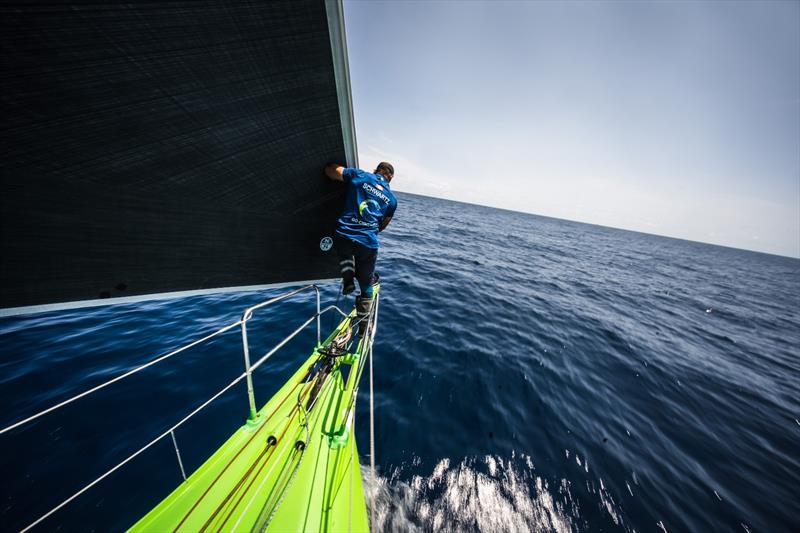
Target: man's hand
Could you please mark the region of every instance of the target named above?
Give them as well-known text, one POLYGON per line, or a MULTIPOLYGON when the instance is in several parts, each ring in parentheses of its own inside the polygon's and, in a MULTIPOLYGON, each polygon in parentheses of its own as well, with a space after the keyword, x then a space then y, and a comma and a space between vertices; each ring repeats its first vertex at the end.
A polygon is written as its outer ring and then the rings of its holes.
POLYGON ((384 217, 380 223, 379 232, 384 230, 389 224, 392 218, 392 217, 388 216, 390 217, 384 217))
POLYGON ((333 180, 343 182, 343 172, 345 167, 333 163, 327 165, 324 170, 327 177, 333 180))

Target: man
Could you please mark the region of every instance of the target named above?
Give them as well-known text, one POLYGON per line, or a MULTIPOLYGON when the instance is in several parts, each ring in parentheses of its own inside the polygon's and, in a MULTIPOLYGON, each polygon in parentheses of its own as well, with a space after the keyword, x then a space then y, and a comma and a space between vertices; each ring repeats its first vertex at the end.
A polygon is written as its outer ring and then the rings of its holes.
POLYGON ((363 336, 366 326, 366 321, 373 303, 373 294, 374 272, 379 248, 378 233, 386 229, 396 209, 397 201, 389 186, 394 174, 394 168, 390 163, 380 162, 373 174, 356 168, 347 168, 334 164, 327 165, 324 172, 332 180, 344 182, 347 186, 344 212, 338 220, 334 243, 339 257, 342 276, 342 293, 346 295, 352 293, 355 288, 355 280, 359 281, 360 295, 356 299, 357 318, 359 325, 359 334, 363 336))

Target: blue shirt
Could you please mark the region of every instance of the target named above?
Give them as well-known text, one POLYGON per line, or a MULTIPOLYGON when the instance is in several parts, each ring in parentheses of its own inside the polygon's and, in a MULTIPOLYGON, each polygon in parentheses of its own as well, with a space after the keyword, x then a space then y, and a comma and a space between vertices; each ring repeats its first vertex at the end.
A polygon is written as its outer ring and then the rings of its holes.
POLYGON ((384 218, 393 216, 398 202, 390 189, 388 181, 381 174, 374 174, 355 168, 346 168, 343 172, 343 177, 347 187, 344 211, 342 216, 338 219, 336 233, 344 237, 370 248, 375 249, 379 248, 378 234, 380 225, 384 218))

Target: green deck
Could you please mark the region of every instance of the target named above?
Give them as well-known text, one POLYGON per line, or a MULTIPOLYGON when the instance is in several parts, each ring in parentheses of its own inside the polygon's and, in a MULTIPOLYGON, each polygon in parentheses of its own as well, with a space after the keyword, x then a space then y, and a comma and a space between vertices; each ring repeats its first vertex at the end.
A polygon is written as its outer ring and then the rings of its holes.
MULTIPOLYGON (((311 532, 368 531, 369 527, 356 444, 351 429, 355 405, 345 419, 362 368, 361 360, 369 355, 359 342, 352 356, 337 358, 333 369, 309 411, 304 408, 314 381, 305 379, 319 357, 316 350, 260 411, 255 421, 246 424, 238 430, 196 471, 164 500, 132 527, 130 531, 264 531, 311 532), (347 365, 350 370, 346 384, 340 371, 347 365), (302 451, 295 445, 299 440, 306 444, 302 451), (273 446, 268 443, 271 436, 277 441, 273 446)), ((351 322, 348 316, 323 346, 351 322)))

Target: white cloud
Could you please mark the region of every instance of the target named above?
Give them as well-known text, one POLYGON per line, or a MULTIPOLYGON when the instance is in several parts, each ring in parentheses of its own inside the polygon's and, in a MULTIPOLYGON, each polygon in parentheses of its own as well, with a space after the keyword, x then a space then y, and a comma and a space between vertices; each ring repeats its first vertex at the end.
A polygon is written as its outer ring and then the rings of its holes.
POLYGON ((455 191, 454 180, 446 176, 435 173, 407 157, 368 145, 359 149, 359 165, 365 169, 373 169, 382 161, 390 162, 395 167, 395 177, 392 183, 392 188, 396 190, 410 192, 429 196, 451 198, 455 191))
POLYGON ((421 160, 367 144, 359 153, 362 168, 373 168, 381 161, 389 161, 395 166, 397 179, 391 185, 396 190, 537 214, 546 216, 650 233, 800 257, 800 221, 795 211, 784 205, 717 190, 708 190, 698 178, 695 188, 686 188, 684 182, 674 182, 666 178, 655 181, 636 180, 628 176, 608 176, 602 174, 575 176, 567 165, 552 168, 540 167, 528 176, 518 171, 519 163, 511 160, 496 161, 488 167, 494 169, 494 175, 488 175, 486 170, 465 165, 457 177, 432 170, 421 160))

